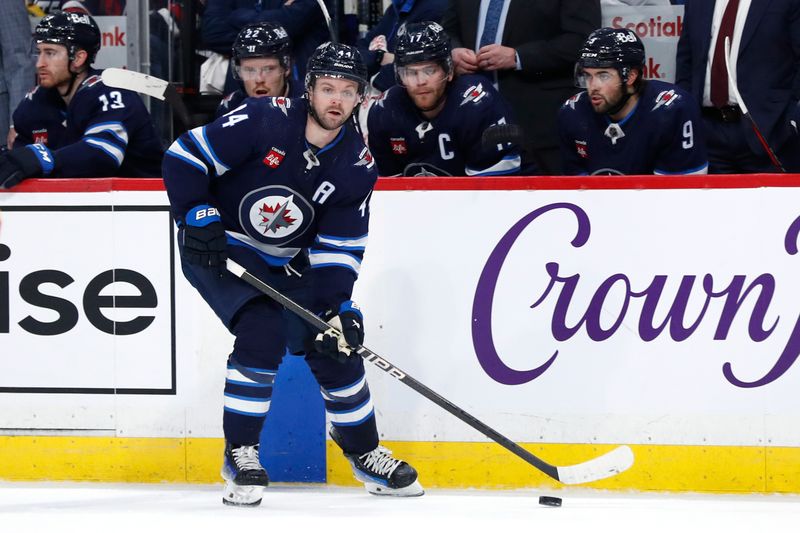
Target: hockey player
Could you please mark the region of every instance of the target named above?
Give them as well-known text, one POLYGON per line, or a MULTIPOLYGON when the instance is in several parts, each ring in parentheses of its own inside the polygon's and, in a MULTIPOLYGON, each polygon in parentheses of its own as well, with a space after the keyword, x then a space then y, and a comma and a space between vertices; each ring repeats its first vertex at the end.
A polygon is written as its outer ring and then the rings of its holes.
POLYGON ((361 358, 350 349, 363 343, 363 314, 350 299, 367 242, 370 196, 377 177, 374 161, 350 119, 366 90, 366 69, 356 48, 325 42, 310 57, 306 77, 306 99, 267 98, 247 99, 242 105, 210 124, 185 132, 167 149, 162 173, 178 227, 183 273, 235 337, 233 352, 229 355, 224 400, 223 427, 226 443, 222 475, 226 482, 223 503, 234 505, 258 505, 269 477, 259 462, 259 435, 270 404, 272 382, 288 344, 291 353, 302 353, 319 384, 332 425, 331 437, 343 450, 356 476, 372 494, 414 496, 423 494, 415 469, 379 445, 374 410, 361 358), (277 304, 225 270, 227 256, 311 310, 323 316, 345 333, 341 339, 333 329, 315 336, 277 304))
MULTIPOLYGON (((484 77, 469 75, 454 78, 450 40, 440 25, 434 22, 409 23, 398 32, 394 64, 398 85, 390 88, 371 108, 368 118, 369 146, 377 162, 380 174, 386 176, 436 175, 441 176, 481 176, 521 174, 522 161, 518 145, 504 143, 485 147, 481 145, 483 132, 491 126, 511 122, 509 107, 484 77)), ((525 174, 533 173, 533 168, 526 168, 525 174)))
POLYGON ((106 87, 100 77, 100 72, 90 68, 101 45, 101 35, 96 22, 87 14, 58 12, 44 17, 36 27, 33 36, 38 56, 36 62, 39 85, 26 95, 13 114, 17 136, 13 149, 0 157, 0 187, 8 188, 29 177, 158 176, 163 151, 146 108, 137 93, 126 90, 106 87))
POLYGON ((600 28, 592 33, 582 47, 576 67, 576 84, 587 89, 568 99, 559 112, 559 133, 565 174, 583 174, 707 174, 708 165, 705 142, 697 106, 688 94, 673 84, 643 78, 645 55, 644 45, 634 31, 628 29, 600 28))
POLYGON ((240 31, 232 46, 233 77, 241 82, 242 87, 226 96, 221 102, 216 112, 216 119, 242 104, 246 97, 289 97, 294 98, 303 97, 302 83, 295 83, 291 76, 290 40, 285 29, 279 25, 271 22, 262 22, 246 26, 240 31))

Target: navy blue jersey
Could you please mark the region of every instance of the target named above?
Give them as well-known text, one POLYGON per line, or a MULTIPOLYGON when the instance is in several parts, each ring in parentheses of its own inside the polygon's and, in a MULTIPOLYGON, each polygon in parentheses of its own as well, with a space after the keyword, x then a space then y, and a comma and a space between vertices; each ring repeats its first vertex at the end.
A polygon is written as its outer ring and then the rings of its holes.
POLYGON ((481 145, 482 134, 489 127, 496 124, 512 123, 510 109, 496 90, 481 76, 466 75, 458 77, 447 86, 445 106, 436 117, 430 120, 422 116, 404 88, 399 86, 392 87, 371 107, 368 118, 368 142, 379 168, 380 174, 386 176, 443 175, 460 176, 520 174, 521 168, 520 148, 516 145, 506 143, 486 148, 481 145))
POLYGON ((128 176, 156 177, 160 175, 160 166, 163 150, 156 134, 149 114, 138 94, 134 92, 105 86, 97 71, 91 71, 67 105, 54 89, 36 88, 26 95, 13 114, 15 129, 19 135, 15 142, 15 147, 36 143, 44 144, 50 151, 55 164, 47 176, 58 177, 128 176))
POLYGON ((359 271, 368 235, 369 199, 377 177, 375 164, 361 136, 350 123, 343 127, 334 141, 318 150, 308 144, 304 136, 309 105, 305 99, 280 98, 248 98, 244 104, 211 123, 183 133, 167 151, 163 165, 163 176, 175 219, 180 223, 191 209, 199 205, 211 205, 219 211, 228 236, 228 248, 237 259, 244 253, 247 265, 257 264, 263 269, 285 265, 294 258, 307 253, 310 266, 311 306, 318 310, 338 308, 339 303, 348 300, 359 271))
POLYGON ((673 84, 652 80, 646 82, 634 109, 623 119, 615 124, 607 115, 595 112, 585 90, 570 98, 560 109, 558 122, 561 150, 564 162, 564 173, 570 175, 621 174, 706 174, 708 166, 705 139, 697 105, 688 94, 673 84))
MULTIPOLYGON (((215 113, 215 118, 218 118, 241 105, 248 96, 243 88, 232 92, 222 99, 215 113)), ((290 98, 298 98, 303 97, 305 91, 301 83, 295 83, 288 79, 288 93, 286 96, 290 98)))

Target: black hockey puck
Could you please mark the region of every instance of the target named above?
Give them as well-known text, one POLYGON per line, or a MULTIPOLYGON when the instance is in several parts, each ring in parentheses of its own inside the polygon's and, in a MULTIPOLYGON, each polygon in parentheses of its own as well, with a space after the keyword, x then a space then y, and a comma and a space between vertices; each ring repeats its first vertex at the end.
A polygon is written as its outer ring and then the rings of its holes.
POLYGON ((562 499, 557 497, 547 496, 539 496, 539 504, 552 507, 561 507, 562 503, 562 499))

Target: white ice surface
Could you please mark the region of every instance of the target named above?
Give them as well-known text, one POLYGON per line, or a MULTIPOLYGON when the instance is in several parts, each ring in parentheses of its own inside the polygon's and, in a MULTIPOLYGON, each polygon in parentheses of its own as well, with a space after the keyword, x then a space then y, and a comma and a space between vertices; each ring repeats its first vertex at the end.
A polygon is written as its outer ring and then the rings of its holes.
POLYGON ((557 509, 538 505, 539 491, 480 491, 430 490, 421 498, 395 498, 371 496, 359 489, 313 486, 276 485, 267 489, 259 508, 234 508, 221 505, 221 485, 168 485, 76 483, 0 483, 0 532, 125 532, 152 533, 164 531, 175 533, 202 531, 221 533, 304 533, 375 532, 400 531, 412 533, 439 531, 458 533, 462 531, 556 533, 579 531, 590 533, 657 532, 705 532, 712 533, 797 531, 800 520, 800 496, 772 495, 640 494, 571 489, 545 493, 563 498, 563 506, 557 509))

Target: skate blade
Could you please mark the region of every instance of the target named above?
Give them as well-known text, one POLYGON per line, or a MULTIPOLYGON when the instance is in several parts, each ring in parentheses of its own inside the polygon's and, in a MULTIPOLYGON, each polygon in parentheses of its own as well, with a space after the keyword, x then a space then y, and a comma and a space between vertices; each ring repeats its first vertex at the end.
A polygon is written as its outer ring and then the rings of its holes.
POLYGON ((417 481, 405 487, 399 488, 391 488, 373 482, 365 481, 364 483, 367 491, 371 494, 381 496, 410 497, 416 497, 424 495, 424 490, 419 481, 417 481))
POLYGON ((264 487, 260 486, 252 486, 237 485, 229 481, 226 483, 223 496, 223 503, 227 505, 253 507, 257 506, 261 503, 264 487))

